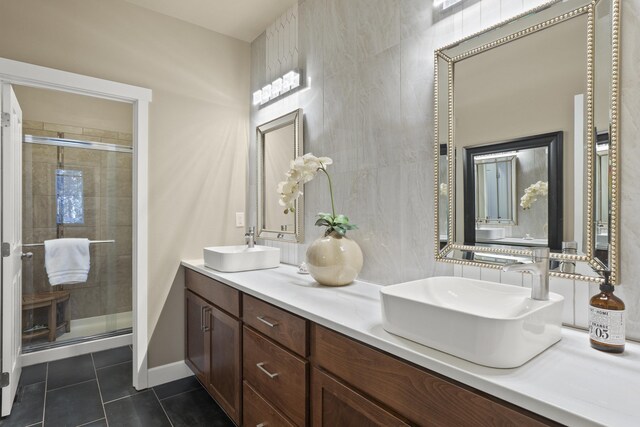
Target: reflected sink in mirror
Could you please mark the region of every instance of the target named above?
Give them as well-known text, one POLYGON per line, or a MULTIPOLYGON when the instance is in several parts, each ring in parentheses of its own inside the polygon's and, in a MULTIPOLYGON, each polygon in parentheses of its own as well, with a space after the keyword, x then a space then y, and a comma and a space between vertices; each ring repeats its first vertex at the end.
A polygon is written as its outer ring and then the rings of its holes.
POLYGON ((483 239, 494 240, 501 239, 505 237, 505 228, 489 227, 481 227, 476 229, 475 236, 476 234, 476 239, 483 239))
POLYGON ((497 368, 512 368, 520 366, 561 339, 561 323, 563 296, 550 292, 548 301, 531 300, 529 288, 456 277, 434 277, 385 287, 381 291, 383 327, 388 332, 481 365, 497 368))
POLYGON ((272 247, 256 245, 250 249, 247 245, 239 245, 235 246, 204 247, 204 262, 205 266, 222 272, 235 272, 253 270, 265 269, 278 267, 280 262, 280 249, 272 247))

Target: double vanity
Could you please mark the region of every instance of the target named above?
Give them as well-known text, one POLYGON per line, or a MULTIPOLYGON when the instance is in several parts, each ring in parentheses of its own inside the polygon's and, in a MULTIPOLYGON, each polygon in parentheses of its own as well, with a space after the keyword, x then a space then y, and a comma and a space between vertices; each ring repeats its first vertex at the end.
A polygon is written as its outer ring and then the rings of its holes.
MULTIPOLYGON (((561 340, 520 367, 508 369, 489 368, 394 335, 385 330, 381 293, 394 288, 357 281, 347 287, 333 288, 319 286, 310 276, 298 274, 295 267, 283 264, 273 269, 228 273, 221 273, 205 267, 202 260, 181 262, 185 268, 187 333, 186 362, 227 414, 239 425, 438 425, 632 425, 637 422, 635 398, 640 392, 640 345, 628 342, 625 354, 615 356, 590 349, 586 332, 561 327, 561 340)), ((446 329, 449 319, 439 316, 439 320, 415 318, 416 328, 446 329)), ((513 305, 494 315, 508 320, 536 310, 513 305)), ((489 339, 507 359, 518 352, 505 339, 489 339)), ((451 331, 451 342, 464 342, 465 330, 451 331)), ((447 297, 443 295, 423 295, 425 301, 447 297)), ((478 355, 487 354, 487 349, 479 346, 478 355)), ((455 292, 453 281, 448 291, 455 292)), ((470 322, 466 327, 481 327, 470 322)), ((477 287, 490 282, 477 282, 477 287)))

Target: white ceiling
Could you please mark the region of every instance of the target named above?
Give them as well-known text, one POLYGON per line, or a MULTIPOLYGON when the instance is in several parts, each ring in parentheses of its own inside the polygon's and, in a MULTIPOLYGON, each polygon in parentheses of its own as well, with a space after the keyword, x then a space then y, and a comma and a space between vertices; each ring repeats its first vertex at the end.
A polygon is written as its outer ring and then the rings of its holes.
POLYGON ((166 15, 236 38, 250 43, 259 35, 278 17, 298 0, 163 0, 125 0, 130 3, 166 15))

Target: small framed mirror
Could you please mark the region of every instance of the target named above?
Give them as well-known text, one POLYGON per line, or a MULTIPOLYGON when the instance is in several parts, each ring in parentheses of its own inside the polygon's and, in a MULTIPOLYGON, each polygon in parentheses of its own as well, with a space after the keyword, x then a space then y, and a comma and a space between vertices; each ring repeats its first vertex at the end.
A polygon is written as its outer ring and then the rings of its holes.
POLYGON ((302 109, 298 109, 257 127, 257 194, 257 237, 263 239, 302 243, 304 239, 304 195, 296 199, 294 212, 284 213, 285 209, 279 202, 278 183, 285 180, 292 160, 303 154, 303 114, 302 109))

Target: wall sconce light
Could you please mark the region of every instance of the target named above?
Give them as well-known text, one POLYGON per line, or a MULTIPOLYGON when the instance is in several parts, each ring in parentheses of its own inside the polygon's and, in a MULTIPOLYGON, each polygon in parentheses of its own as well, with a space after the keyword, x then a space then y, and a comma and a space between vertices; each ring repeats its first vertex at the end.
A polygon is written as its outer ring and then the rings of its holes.
POLYGON ((277 98, 286 94, 299 87, 300 87, 300 72, 296 70, 293 70, 278 78, 270 84, 268 84, 261 89, 253 93, 253 105, 263 105, 277 98))
POLYGON ((438 8, 438 7, 442 6, 442 10, 448 9, 449 8, 463 0, 434 0, 433 3, 434 8, 438 8))

